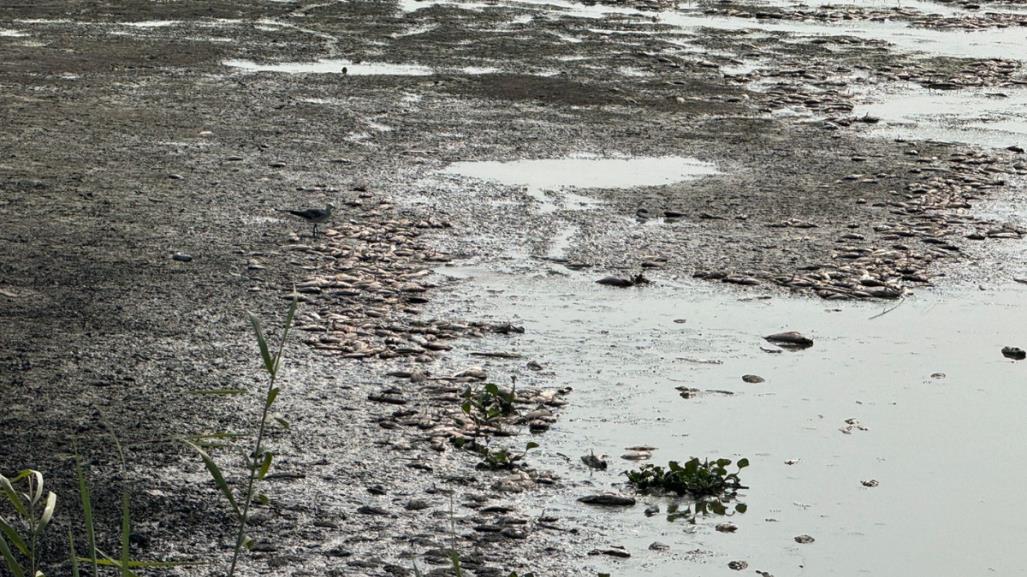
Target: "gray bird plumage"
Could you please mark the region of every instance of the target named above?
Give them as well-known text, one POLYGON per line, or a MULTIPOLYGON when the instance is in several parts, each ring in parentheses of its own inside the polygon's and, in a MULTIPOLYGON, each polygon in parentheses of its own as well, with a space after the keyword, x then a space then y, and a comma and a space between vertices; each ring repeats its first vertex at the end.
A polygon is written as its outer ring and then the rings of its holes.
POLYGON ((317 225, 326 222, 331 218, 334 205, 329 203, 324 209, 316 208, 312 208, 300 210, 282 210, 303 219, 313 225, 313 236, 317 236, 317 225))

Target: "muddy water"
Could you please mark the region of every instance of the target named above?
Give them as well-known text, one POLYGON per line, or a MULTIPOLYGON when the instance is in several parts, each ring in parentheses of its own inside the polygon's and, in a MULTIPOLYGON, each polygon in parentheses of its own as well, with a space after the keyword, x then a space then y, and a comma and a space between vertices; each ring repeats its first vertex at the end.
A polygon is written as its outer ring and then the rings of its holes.
POLYGON ((1027 144, 1027 89, 1002 89, 943 91, 927 91, 921 88, 898 87, 882 95, 875 96, 873 102, 857 107, 853 112, 858 115, 868 114, 880 118, 882 122, 872 133, 878 136, 927 139, 964 143, 996 148, 1027 144))
POLYGON ((737 293, 714 292, 707 285, 671 284, 637 290, 609 289, 595 285, 591 274, 560 275, 461 269, 442 272, 465 279, 448 308, 496 319, 516 319, 528 328, 516 350, 545 365, 544 384, 574 387, 571 403, 554 429, 541 438, 544 448, 536 464, 559 471, 571 487, 565 501, 546 505, 549 513, 581 520, 602 532, 608 544, 625 546, 632 556, 628 561, 593 557, 595 568, 617 575, 734 574, 726 565, 734 559, 777 575, 1015 575, 1021 568, 1010 550, 1027 539, 1027 523, 1014 505, 1024 472, 1027 389, 1027 364, 1006 360, 999 352, 1004 345, 1027 345, 1022 285, 991 292, 927 293, 912 297, 881 317, 882 305, 785 298, 740 300, 737 293), (747 513, 730 517, 738 533, 718 533, 713 527, 725 518, 700 518, 696 525, 665 520, 668 500, 654 498, 622 511, 590 510, 572 498, 602 489, 623 490, 621 473, 636 464, 619 459, 626 446, 654 445, 653 462, 692 457, 749 457, 753 464, 745 472, 747 513), (800 330, 816 340, 811 350, 771 354, 763 351, 762 335, 789 329, 800 330), (610 471, 591 474, 577 459, 590 451, 609 454, 610 471), (688 400, 678 395, 677 386, 731 392, 706 392, 688 400), (745 384, 740 376, 752 373, 767 379, 761 384, 745 384), (660 505, 661 513, 647 518, 642 511, 648 503, 660 505), (668 552, 649 551, 654 540, 671 546, 668 552), (813 535, 815 543, 798 544, 794 536, 813 535), (865 430, 846 424, 855 418, 865 430))

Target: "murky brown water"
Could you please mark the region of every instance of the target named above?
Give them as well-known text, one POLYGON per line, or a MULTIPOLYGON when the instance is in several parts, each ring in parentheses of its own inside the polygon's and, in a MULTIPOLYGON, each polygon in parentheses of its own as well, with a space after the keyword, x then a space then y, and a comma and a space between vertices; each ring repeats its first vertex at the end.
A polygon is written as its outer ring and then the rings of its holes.
POLYGON ((735 574, 726 564, 735 559, 776 575, 1014 575, 1021 569, 1017 556, 1008 553, 1027 538, 1027 523, 1015 505, 1025 467, 1027 364, 1004 359, 999 350, 1005 345, 1027 345, 1027 316, 1021 308, 1027 286, 963 293, 930 292, 909 298, 880 318, 884 305, 787 298, 739 301, 739 295, 689 283, 629 290, 598 287, 590 274, 551 275, 462 269, 448 272, 467 278, 448 308, 498 319, 516 319, 528 328, 516 350, 548 367, 545 384, 575 388, 559 423, 544 438, 539 465, 558 470, 573 487, 566 502, 551 503, 547 511, 600 527, 611 545, 625 545, 633 558, 621 561, 596 560, 596 568, 616 575, 735 574), (616 489, 633 463, 619 459, 626 446, 655 445, 654 462, 701 457, 750 457, 753 466, 744 471, 746 514, 732 516, 738 533, 718 533, 712 528, 724 518, 702 518, 696 526, 666 520, 666 499, 647 499, 661 506, 661 514, 646 518, 643 504, 614 513, 584 507, 571 498, 601 489, 616 489), (762 335, 794 328, 816 339, 811 350, 773 354, 761 351, 762 335), (609 455, 610 471, 591 474, 577 459, 592 450, 609 455), (679 397, 678 386, 729 391, 735 394, 706 393, 691 399, 679 397), (767 382, 752 385, 741 381, 742 374, 760 374, 767 382), (653 540, 671 545, 667 553, 647 550, 653 540), (797 544, 794 536, 813 535, 815 543, 797 544), (857 420, 866 430, 847 426, 846 419, 857 420), (879 481, 870 489, 860 482, 879 481))

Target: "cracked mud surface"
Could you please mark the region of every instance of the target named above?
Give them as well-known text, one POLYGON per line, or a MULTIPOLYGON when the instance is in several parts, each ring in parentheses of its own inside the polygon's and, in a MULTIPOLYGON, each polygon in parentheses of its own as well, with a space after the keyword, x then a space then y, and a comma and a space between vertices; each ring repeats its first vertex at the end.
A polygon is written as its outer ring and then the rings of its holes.
MULTIPOLYGON (((4 472, 33 466, 70 494, 72 440, 92 464, 98 498, 113 512, 122 478, 102 422, 108 420, 126 445, 143 557, 220 559, 228 554, 225 511, 198 460, 169 438, 249 430, 256 407, 251 398, 203 396, 203 389, 260 388, 257 356, 242 312, 252 309, 275 327, 294 285, 302 289, 301 332, 288 348, 280 413, 292 425, 271 435, 278 476, 266 486, 272 504, 258 512, 254 534, 262 546, 246 560, 246 574, 406 575, 414 557, 441 573, 448 547, 456 547, 476 576, 512 570, 571 576, 596 545, 572 518, 547 519, 546 499, 562 489, 542 471, 511 475, 474 470, 475 459, 432 433, 450 426, 462 385, 479 382, 470 360, 447 355, 448 344, 510 329, 460 318, 426 319, 421 307, 447 279, 431 274, 444 260, 548 259, 604 275, 645 273, 657 280, 687 275, 837 298, 894 298, 958 269, 976 243, 1014 242, 1023 235, 1022 223, 989 220, 972 209, 979 200, 1007 194, 1027 172, 1022 153, 932 143, 863 139, 867 121, 850 113, 860 90, 895 81, 938 87, 980 86, 1000 92, 1023 84, 1019 61, 915 56, 893 50, 883 41, 756 30, 679 29, 631 12, 595 19, 556 5, 489 3, 472 6, 356 2, 40 3, 7 9, 0 20, 0 103, 0 300, 4 412, 0 445, 4 472), (555 158, 579 154, 692 157, 716 164, 720 174, 656 188, 589 190, 599 208, 543 211, 519 188, 437 174, 452 161, 555 158), (272 63, 343 59, 354 73, 298 74, 251 72, 222 64, 233 59, 272 63), (320 239, 278 209, 323 205, 330 200, 340 208, 334 227, 320 239), (418 76, 359 75, 363 62, 428 65, 436 73, 418 76), (727 72, 752 57, 767 61, 758 72, 727 72), (567 251, 554 259, 551 245, 570 227, 567 251)), ((535 423, 552 422, 560 403, 545 372, 521 370, 527 404, 540 407, 535 423)), ((488 378, 506 384, 511 374, 492 370, 488 378)), ((526 433, 532 421, 509 425, 526 433)))

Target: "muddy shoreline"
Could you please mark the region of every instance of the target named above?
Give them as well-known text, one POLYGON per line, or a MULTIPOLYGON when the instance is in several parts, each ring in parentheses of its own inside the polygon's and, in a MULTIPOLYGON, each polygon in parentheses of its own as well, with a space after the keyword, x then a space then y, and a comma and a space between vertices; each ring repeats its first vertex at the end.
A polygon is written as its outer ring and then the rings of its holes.
MULTIPOLYGON (((258 358, 244 319, 249 309, 275 327, 294 288, 302 295, 298 335, 289 348, 280 416, 291 425, 270 439, 279 459, 254 531, 261 546, 246 560, 246 574, 333 575, 410 575, 414 559, 430 574, 444 574, 454 548, 474 575, 524 574, 572 575, 601 543, 593 526, 546 511, 577 479, 556 479, 543 467, 497 473, 475 469, 477 457, 451 443, 470 426, 459 422, 462 388, 519 378, 524 417, 503 430, 541 443, 573 393, 542 357, 503 358, 524 327, 512 318, 432 317, 464 281, 445 272, 468 262, 553 274, 629 275, 643 270, 659 287, 693 276, 740 297, 800 295, 837 299, 897 299, 952 277, 998 283, 1016 275, 991 248, 1018 242, 1026 231, 1016 215, 979 213, 976 206, 1011 196, 1027 174, 1021 141, 991 149, 941 142, 865 138, 877 121, 852 112, 874 90, 900 82, 926 90, 1015 91, 1026 82, 1022 62, 1011 59, 916 55, 871 38, 758 29, 759 17, 720 28, 684 27, 644 2, 603 5, 485 2, 463 7, 430 2, 47 3, 13 7, 0 16, 0 123, 0 368, 5 409, 0 426, 0 462, 5 472, 30 467, 44 471, 61 493, 71 492, 73 439, 91 466, 99 502, 113 516, 122 482, 132 483, 141 557, 222 559, 229 554, 226 513, 201 464, 174 437, 247 432, 257 405, 248 396, 211 398, 203 391, 259 387, 258 358), (679 157, 714 163, 719 173, 663 186, 585 190, 596 205, 585 211, 553 194, 554 211, 520 188, 443 173, 453 162, 582 156, 679 157), (278 209, 322 205, 338 205, 339 215, 320 239, 278 209), (328 73, 263 72, 225 65, 226 60, 278 65, 322 61, 340 70, 328 73), (105 420, 129 450, 127 476, 117 467, 105 420)), ((1017 17, 985 21, 967 14, 967 27, 1007 23, 1017 17)), ((783 20, 809 21, 806 12, 782 7, 783 20)), ((69 498, 61 528, 76 514, 69 498)))

